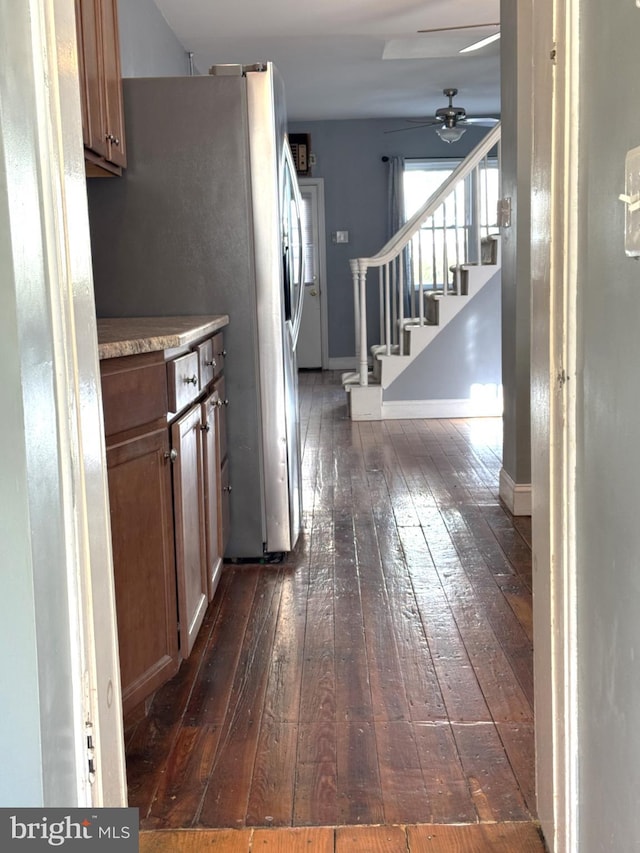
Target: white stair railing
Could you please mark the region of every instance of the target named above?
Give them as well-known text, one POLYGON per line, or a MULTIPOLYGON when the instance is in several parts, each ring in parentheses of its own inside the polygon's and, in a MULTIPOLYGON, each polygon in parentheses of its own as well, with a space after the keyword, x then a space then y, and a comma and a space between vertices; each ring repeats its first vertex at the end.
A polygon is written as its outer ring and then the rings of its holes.
POLYGON ((496 218, 497 211, 489 209, 489 169, 500 168, 500 149, 501 127, 498 123, 423 205, 374 256, 350 260, 354 291, 357 374, 354 378, 362 386, 369 382, 367 326, 367 273, 370 268, 378 268, 378 309, 380 317, 380 352, 389 355, 393 353, 404 354, 404 329, 411 324, 424 325, 428 322, 425 309, 427 294, 445 297, 461 293, 463 264, 482 264, 482 239, 498 233, 496 218), (497 155, 490 157, 493 148, 497 148, 497 155))

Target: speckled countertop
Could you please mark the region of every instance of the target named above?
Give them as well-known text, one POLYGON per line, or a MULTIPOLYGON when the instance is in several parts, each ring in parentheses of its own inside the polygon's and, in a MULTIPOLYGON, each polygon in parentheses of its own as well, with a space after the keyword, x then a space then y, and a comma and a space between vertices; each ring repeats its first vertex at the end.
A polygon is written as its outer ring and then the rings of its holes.
POLYGON ((229 323, 228 315, 207 315, 202 316, 147 317, 131 318, 106 318, 97 320, 98 343, 99 359, 106 359, 155 351, 166 350, 188 345, 221 329, 229 323))

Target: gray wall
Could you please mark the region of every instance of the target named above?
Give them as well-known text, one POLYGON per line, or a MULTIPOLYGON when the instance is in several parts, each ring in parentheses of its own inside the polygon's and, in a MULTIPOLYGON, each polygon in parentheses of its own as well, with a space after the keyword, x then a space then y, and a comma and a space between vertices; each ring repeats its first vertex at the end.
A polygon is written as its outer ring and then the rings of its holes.
MULTIPOLYGON (((311 150, 318 160, 312 176, 325 178, 325 207, 329 354, 330 359, 351 358, 355 355, 353 303, 353 288, 349 263, 350 258, 370 256, 378 251, 390 236, 387 231, 387 185, 388 165, 382 162, 382 156, 399 155, 408 158, 465 157, 478 143, 486 132, 484 128, 469 128, 460 142, 450 145, 441 141, 432 128, 410 129, 406 132, 387 135, 384 131, 395 130, 404 125, 399 121, 374 120, 293 122, 288 126, 291 133, 309 133, 311 137, 311 150), (337 230, 349 230, 350 244, 333 244, 330 234, 337 230)), ((377 339, 377 326, 374 322, 369 330, 373 340, 377 339)))
POLYGON ((118 10, 122 77, 181 76, 188 74, 189 65, 186 51, 166 22, 153 0, 118 0, 118 10))
POLYGON ((441 331, 434 340, 385 391, 385 401, 463 399, 471 398, 471 386, 475 384, 490 384, 499 386, 502 380, 501 373, 500 321, 501 309, 500 275, 496 273, 460 313, 455 316, 441 331))
POLYGON ((531 264, 530 240, 531 148, 531 6, 504 0, 501 4, 501 60, 502 144, 502 196, 512 198, 512 227, 502 229, 502 323, 504 419, 503 468, 516 485, 531 483, 530 382, 530 298, 531 264))
POLYGON ((625 151, 640 144, 640 112, 628 106, 637 104, 638 39, 640 35, 640 12, 633 3, 602 4, 601 0, 582 0, 580 113, 582 120, 579 160, 581 171, 579 282, 578 290, 579 354, 578 365, 577 524, 580 776, 579 849, 583 853, 636 850, 640 839, 640 812, 636 798, 640 771, 640 553, 640 395, 638 391, 638 366, 640 362, 640 263, 624 256, 624 207, 617 196, 624 191, 625 151))

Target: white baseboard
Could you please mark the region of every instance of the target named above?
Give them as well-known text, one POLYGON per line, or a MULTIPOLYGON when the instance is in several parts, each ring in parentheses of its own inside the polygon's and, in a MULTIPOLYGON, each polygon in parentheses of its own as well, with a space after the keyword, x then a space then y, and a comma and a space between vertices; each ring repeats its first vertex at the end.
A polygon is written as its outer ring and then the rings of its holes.
POLYGON ((382 419, 427 419, 477 417, 496 417, 502 415, 502 400, 485 401, 470 399, 445 399, 437 400, 382 401, 382 419))
POLYGON ((531 492, 531 484, 516 484, 509 474, 503 468, 500 472, 499 483, 499 496, 513 516, 531 516, 532 499, 531 492))

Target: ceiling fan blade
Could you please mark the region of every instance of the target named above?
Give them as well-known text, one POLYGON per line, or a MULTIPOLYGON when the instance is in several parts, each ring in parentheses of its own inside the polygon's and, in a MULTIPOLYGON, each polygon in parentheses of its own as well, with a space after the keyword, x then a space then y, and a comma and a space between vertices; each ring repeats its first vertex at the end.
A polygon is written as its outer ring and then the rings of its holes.
POLYGON ((406 121, 413 124, 419 124, 420 126, 435 125, 443 124, 442 120, 437 119, 417 118, 407 118, 406 121))
POLYGON ((406 127, 398 128, 393 130, 385 131, 384 134, 389 134, 408 131, 425 127, 441 126, 442 122, 425 122, 423 123, 413 123, 410 127, 406 127))
POLYGON ((491 22, 489 23, 457 26, 453 26, 418 30, 417 32, 422 33, 444 32, 451 31, 482 28, 495 27, 500 26, 499 22, 491 22))
POLYGON ((467 125, 471 125, 489 127, 493 127, 499 123, 500 119, 489 117, 468 117, 463 120, 461 120, 456 124, 467 125))

